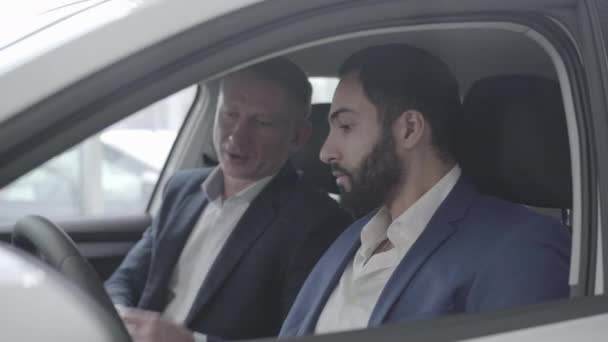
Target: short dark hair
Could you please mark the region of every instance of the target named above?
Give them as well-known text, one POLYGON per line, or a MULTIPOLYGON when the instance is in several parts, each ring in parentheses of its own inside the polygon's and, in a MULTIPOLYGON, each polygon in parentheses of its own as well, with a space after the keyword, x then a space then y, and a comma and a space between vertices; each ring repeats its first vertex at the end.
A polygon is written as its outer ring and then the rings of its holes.
POLYGON ((285 88, 288 94, 296 104, 304 109, 306 118, 309 114, 311 105, 312 87, 306 74, 294 63, 284 57, 277 57, 255 64, 234 73, 246 72, 250 72, 258 79, 275 82, 285 88))
POLYGON ((364 49, 350 56, 342 65, 339 70, 339 77, 355 72, 361 83, 367 97, 378 109, 379 116, 384 128, 390 127, 398 116, 406 110, 416 110, 420 112, 431 127, 432 135, 432 143, 439 153, 440 157, 454 158, 456 124, 461 111, 461 104, 458 83, 448 66, 440 59, 425 51, 405 44, 387 44, 364 49))

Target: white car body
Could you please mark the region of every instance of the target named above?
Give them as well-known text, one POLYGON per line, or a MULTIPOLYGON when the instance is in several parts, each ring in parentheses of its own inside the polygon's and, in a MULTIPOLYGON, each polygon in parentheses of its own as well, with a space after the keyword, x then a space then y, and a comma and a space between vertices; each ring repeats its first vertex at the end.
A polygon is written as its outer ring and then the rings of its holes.
MULTIPOLYGON (((95 5, 74 16, 66 19, 6 49, 0 49, 0 87, 3 91, 2 104, 0 108, 0 122, 59 90, 125 57, 142 50, 156 42, 184 31, 196 25, 260 1, 256 0, 208 1, 184 0, 174 1, 162 0, 114 0, 110 1, 90 1, 95 5)), ((10 26, 5 28, 0 25, 1 30, 9 30, 10 26)))
MULTIPOLYGON (((257 0, 205 1, 197 0, 113 0, 109 1, 89 1, 90 7, 80 12, 0 50, 0 124, 14 117, 22 111, 121 60, 142 51, 158 42, 187 31, 200 24, 263 1, 257 0)), ((55 272, 9 248, 0 245, 0 340, 25 342, 42 341, 109 341, 110 336, 90 313, 92 302, 55 272)), ((588 317, 500 333, 474 339, 470 341, 537 341, 541 340, 562 341, 600 341, 608 337, 608 313, 588 317)), ((0 24, 0 31, 9 29, 0 24)))
POLYGON ((0 312, 2 331, 0 335, 3 341, 77 341, 108 342, 112 341, 112 335, 99 323, 98 318, 95 314, 95 304, 77 288, 56 272, 29 256, 12 248, 5 246, 0 246, 0 289, 3 303, 0 307, 0 312))

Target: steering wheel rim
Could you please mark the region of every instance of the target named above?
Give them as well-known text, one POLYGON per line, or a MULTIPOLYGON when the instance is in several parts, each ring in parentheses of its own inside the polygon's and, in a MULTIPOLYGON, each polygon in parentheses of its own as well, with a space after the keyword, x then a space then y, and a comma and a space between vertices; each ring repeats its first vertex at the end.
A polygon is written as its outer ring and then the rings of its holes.
POLYGON ((46 218, 34 215, 30 215, 22 218, 15 224, 12 236, 12 245, 30 252, 35 251, 49 264, 72 281, 86 293, 106 311, 113 322, 106 324, 118 323, 120 331, 116 332, 121 341, 130 341, 129 335, 120 317, 103 286, 101 280, 94 269, 82 255, 71 238, 58 226, 46 218))

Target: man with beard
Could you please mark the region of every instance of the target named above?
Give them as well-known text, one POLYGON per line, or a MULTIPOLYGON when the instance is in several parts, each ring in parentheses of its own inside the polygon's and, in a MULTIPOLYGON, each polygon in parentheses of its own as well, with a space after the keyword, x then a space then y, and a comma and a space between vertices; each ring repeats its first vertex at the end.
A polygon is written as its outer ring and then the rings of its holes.
POLYGON ((340 68, 340 82, 334 96, 329 116, 330 132, 320 154, 321 159, 332 166, 337 183, 343 192, 341 202, 357 215, 369 213, 350 226, 332 245, 317 264, 303 286, 281 330, 281 336, 296 336, 378 326, 385 323, 434 317, 454 313, 475 313, 534 303, 568 296, 570 238, 566 229, 558 221, 533 212, 524 207, 478 193, 462 174, 454 156, 455 124, 461 110, 457 81, 443 62, 429 53, 406 45, 395 44, 368 48, 353 55, 340 68))

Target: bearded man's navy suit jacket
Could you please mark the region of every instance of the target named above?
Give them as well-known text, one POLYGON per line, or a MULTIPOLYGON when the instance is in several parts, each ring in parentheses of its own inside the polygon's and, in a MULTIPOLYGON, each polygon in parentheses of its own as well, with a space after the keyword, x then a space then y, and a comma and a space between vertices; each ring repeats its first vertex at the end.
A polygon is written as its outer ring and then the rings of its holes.
MULTIPOLYGON (((385 286, 371 315, 368 326, 373 327, 388 323, 430 318, 456 313, 477 313, 567 297, 569 293, 570 235, 567 229, 556 220, 536 213, 522 206, 480 194, 462 177, 436 212, 421 235, 399 264, 385 286)), ((373 216, 373 212, 351 225, 332 245, 317 264, 304 284, 281 330, 281 336, 300 336, 314 333, 317 321, 330 295, 338 283, 345 268, 352 260, 360 245, 360 231, 373 216)))
MULTIPOLYGON (((190 330, 225 339, 241 339, 277 335, 291 305, 308 274, 325 250, 352 221, 327 194, 316 191, 313 187, 300 182, 294 168, 288 163, 252 202, 223 247, 201 287, 185 323, 190 330)), ((200 186, 212 169, 199 169, 176 173, 166 187, 162 208, 149 229, 129 253, 121 265, 106 283, 106 288, 114 303, 162 312, 169 301, 169 280, 185 243, 208 201, 200 186)))

